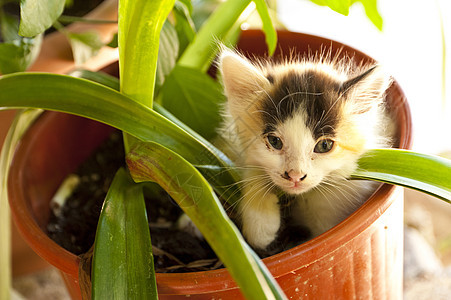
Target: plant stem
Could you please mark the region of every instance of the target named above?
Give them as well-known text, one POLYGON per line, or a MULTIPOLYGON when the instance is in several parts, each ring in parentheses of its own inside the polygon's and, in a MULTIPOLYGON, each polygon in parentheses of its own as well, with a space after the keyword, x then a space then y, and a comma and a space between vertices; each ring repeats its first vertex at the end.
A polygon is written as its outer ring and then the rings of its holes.
POLYGON ((63 15, 58 18, 58 22, 66 24, 78 22, 82 23, 95 24, 116 24, 117 22, 117 20, 101 20, 91 19, 87 19, 83 17, 69 16, 68 16, 63 15))
POLYGON ((216 48, 215 41, 220 41, 234 24, 241 14, 251 1, 249 0, 230 0, 221 4, 203 25, 200 29, 193 41, 187 48, 179 60, 179 64, 184 66, 202 70, 206 70, 210 64, 214 56, 216 48))

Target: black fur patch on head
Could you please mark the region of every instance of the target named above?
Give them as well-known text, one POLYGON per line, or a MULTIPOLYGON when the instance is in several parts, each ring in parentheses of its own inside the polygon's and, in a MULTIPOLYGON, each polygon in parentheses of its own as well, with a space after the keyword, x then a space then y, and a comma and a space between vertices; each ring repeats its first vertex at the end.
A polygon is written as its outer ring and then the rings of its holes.
POLYGON ((376 66, 373 66, 363 73, 359 75, 348 80, 341 85, 340 90, 341 93, 344 94, 350 89, 358 83, 364 79, 375 70, 376 66))
POLYGON ((274 84, 274 77, 270 74, 269 73, 266 77, 268 81, 272 84, 274 84))
POLYGON ((341 83, 332 79, 328 76, 312 70, 302 73, 293 71, 276 81, 272 90, 268 92, 268 96, 263 100, 261 110, 264 123, 276 126, 291 117, 297 112, 301 110, 306 112, 308 116, 307 125, 312 131, 316 139, 324 135, 333 136, 339 120, 339 110, 340 106, 337 102, 339 95, 341 83))

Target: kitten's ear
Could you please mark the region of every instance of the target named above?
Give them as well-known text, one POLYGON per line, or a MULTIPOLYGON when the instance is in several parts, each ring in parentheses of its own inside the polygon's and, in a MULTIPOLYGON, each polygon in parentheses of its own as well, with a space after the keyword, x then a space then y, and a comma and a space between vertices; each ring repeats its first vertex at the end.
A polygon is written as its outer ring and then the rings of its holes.
POLYGON ((392 83, 392 79, 381 66, 377 65, 372 67, 360 74, 344 82, 340 88, 340 93, 348 99, 354 102, 362 108, 360 112, 364 112, 379 104, 383 101, 383 96, 385 92, 392 83))
POLYGON ((251 100, 252 96, 256 91, 260 91, 266 88, 269 83, 268 79, 248 60, 240 55, 228 49, 223 49, 219 58, 219 69, 222 75, 223 84, 228 101, 234 102, 238 101, 242 103, 251 100))

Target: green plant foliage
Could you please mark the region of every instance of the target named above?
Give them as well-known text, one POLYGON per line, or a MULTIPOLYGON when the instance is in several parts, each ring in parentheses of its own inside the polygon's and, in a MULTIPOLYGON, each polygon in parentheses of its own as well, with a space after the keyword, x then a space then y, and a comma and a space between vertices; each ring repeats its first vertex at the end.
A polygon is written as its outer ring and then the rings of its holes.
POLYGON ((382 30, 383 20, 377 8, 377 0, 309 0, 317 5, 326 6, 335 11, 346 16, 349 14, 349 9, 353 4, 357 2, 361 2, 365 9, 365 12, 369 20, 380 30, 382 30))
POLYGON ((150 181, 155 182, 165 189, 197 226, 211 246, 237 282, 247 299, 266 299, 270 298, 281 299, 286 298, 274 280, 265 280, 272 277, 269 272, 256 257, 247 245, 238 230, 230 220, 209 184, 191 164, 175 153, 155 143, 137 143, 127 155, 127 163, 133 178, 136 182, 150 181), (268 278, 262 274, 262 270, 268 273, 268 278))
POLYGON ((114 90, 93 82, 64 75, 33 73, 21 73, 17 74, 6 75, 0 78, 0 107, 19 108, 38 108, 61 111, 89 118, 108 124, 134 136, 142 141, 155 141, 175 151, 193 164, 202 166, 217 166, 213 168, 203 168, 202 173, 209 180, 219 194, 229 201, 234 202, 240 197, 235 183, 240 179, 233 167, 233 164, 224 154, 200 136, 191 134, 158 113, 134 101, 128 97, 114 90), (63 94, 65 101, 60 101, 63 94), (27 89, 22 88, 27 85, 27 89))
POLYGON ((150 235, 146 213, 142 186, 134 183, 124 169, 120 169, 114 178, 104 202, 97 229, 92 267, 92 299, 158 299, 150 235))
POLYGON ((95 32, 84 32, 80 33, 66 33, 69 39, 71 44, 75 65, 81 65, 87 61, 92 57, 96 55, 103 45, 103 43, 100 39, 99 35, 95 32))
POLYGON ((221 118, 219 111, 219 104, 225 102, 221 86, 219 83, 203 72, 193 69, 181 66, 177 66, 172 72, 166 80, 166 82, 161 91, 162 105, 184 123, 207 139, 213 138, 216 134, 216 129, 219 125, 221 118))
POLYGON ((21 15, 21 19, 19 31, 19 34, 25 37, 33 37, 44 32, 46 29, 50 28, 63 12, 65 4, 65 0, 21 0, 21 7, 20 11, 21 15))
POLYGON ((163 85, 167 76, 169 75, 175 66, 178 57, 179 49, 179 45, 177 32, 174 26, 168 21, 166 21, 163 26, 160 36, 158 56, 156 76, 156 87, 157 89, 163 85))
POLYGON ((277 42, 277 33, 272 22, 271 18, 269 14, 268 8, 265 2, 265 0, 253 0, 256 5, 257 10, 260 17, 263 25, 262 28, 265 34, 266 42, 268 46, 269 53, 271 56, 274 52, 276 48, 277 42))
POLYGON ((175 28, 177 33, 180 46, 179 49, 179 55, 181 55, 186 48, 190 42, 192 42, 196 34, 196 31, 194 23, 191 17, 192 6, 191 6, 189 1, 176 1, 173 12, 175 20, 175 28))
POLYGON ((352 178, 374 180, 403 186, 418 190, 434 196, 451 203, 451 160, 429 155, 417 153, 405 150, 391 149, 375 149, 369 151, 358 160, 359 169, 353 173, 352 178))
POLYGON ((156 73, 160 32, 166 19, 174 4, 174 0, 156 0, 150 1, 120 0, 119 5, 119 20, 118 37, 119 47, 120 81, 121 91, 133 99, 149 107, 152 107, 156 73))
POLYGON ((188 46, 183 54, 180 58, 178 63, 179 65, 205 71, 209 68, 214 57, 217 51, 217 41, 221 41, 233 26, 243 11, 249 4, 251 0, 228 0, 220 4, 203 24, 192 43, 188 46))
POLYGON ((39 35, 34 38, 25 38, 18 35, 17 33, 19 26, 18 20, 16 18, 5 13, 0 8, 0 33, 3 43, 0 43, 0 74, 7 74, 17 72, 24 71, 32 64, 39 53, 42 41, 42 35, 39 35))
POLYGON ((349 14, 349 8, 352 4, 352 0, 309 0, 318 5, 324 6, 327 6, 333 10, 337 12, 346 16, 349 14))
POLYGON ((383 26, 383 21, 382 17, 379 12, 377 6, 377 0, 354 0, 353 3, 357 2, 361 2, 364 7, 365 11, 365 12, 370 21, 380 30, 382 30, 383 26))

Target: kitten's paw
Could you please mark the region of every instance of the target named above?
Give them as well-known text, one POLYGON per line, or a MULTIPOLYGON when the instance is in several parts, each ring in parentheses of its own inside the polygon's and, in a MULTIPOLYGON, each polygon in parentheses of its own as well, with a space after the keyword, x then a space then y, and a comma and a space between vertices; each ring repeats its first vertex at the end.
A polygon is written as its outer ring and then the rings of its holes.
POLYGON ((261 215, 256 218, 250 218, 243 222, 243 233, 245 237, 248 242, 253 248, 262 249, 266 249, 268 245, 272 243, 276 239, 280 226, 280 215, 278 211, 276 213, 270 214, 266 214, 266 217, 261 215))

